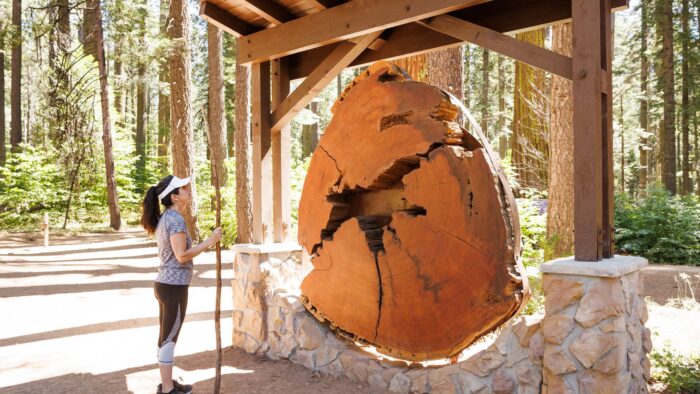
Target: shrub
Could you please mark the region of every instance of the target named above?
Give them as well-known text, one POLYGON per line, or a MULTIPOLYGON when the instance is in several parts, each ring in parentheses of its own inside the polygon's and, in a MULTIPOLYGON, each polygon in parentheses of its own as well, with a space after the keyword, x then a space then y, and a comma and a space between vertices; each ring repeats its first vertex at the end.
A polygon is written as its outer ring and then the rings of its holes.
POLYGON ((700 265, 700 205, 695 197, 670 196, 664 189, 653 188, 648 191, 647 197, 637 200, 622 194, 616 195, 615 214, 615 223, 616 227, 615 236, 617 248, 620 252, 647 257, 651 262, 658 263, 700 265))
POLYGON ((56 164, 53 153, 49 151, 23 144, 18 152, 10 154, 4 167, 0 167, 0 229, 6 229, 20 227, 36 228, 44 213, 49 213, 56 221, 65 207, 66 187, 65 178, 56 164))
POLYGON ((653 378, 661 382, 673 393, 700 393, 700 356, 693 356, 687 357, 676 354, 667 348, 663 348, 660 352, 653 351, 650 355, 651 360, 654 361, 654 369, 652 374, 653 378))

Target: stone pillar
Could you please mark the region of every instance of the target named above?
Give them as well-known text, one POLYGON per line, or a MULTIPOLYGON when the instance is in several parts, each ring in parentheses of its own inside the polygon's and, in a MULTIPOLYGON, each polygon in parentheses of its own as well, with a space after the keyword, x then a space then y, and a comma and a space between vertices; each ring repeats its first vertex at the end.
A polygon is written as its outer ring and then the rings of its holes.
POLYGON ((630 256, 616 256, 599 262, 588 262, 576 261, 571 257, 556 260, 543 264, 540 269, 543 274, 543 285, 545 297, 545 317, 542 323, 542 330, 545 342, 544 348, 543 393, 648 393, 646 382, 649 377, 650 364, 647 355, 651 348, 650 332, 644 325, 648 317, 645 302, 641 296, 643 284, 639 270, 648 264, 645 258, 630 256))
POLYGON ((275 244, 244 244, 234 245, 235 259, 233 264, 234 278, 231 282, 233 291, 233 345, 244 349, 247 353, 265 354, 269 346, 267 342, 268 321, 267 307, 272 290, 282 287, 290 287, 290 291, 298 289, 302 279, 310 269, 302 267, 301 249, 300 245, 285 243, 275 244))

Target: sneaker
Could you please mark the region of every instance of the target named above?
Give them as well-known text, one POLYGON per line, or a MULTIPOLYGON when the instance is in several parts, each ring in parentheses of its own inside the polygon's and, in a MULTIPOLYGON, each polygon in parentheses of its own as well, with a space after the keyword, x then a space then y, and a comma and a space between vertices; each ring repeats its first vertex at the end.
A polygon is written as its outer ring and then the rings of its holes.
POLYGON ((182 384, 175 380, 173 380, 173 384, 174 388, 181 392, 185 394, 188 394, 192 393, 193 387, 192 385, 182 384))
POLYGON ((174 385, 174 388, 169 392, 163 392, 162 388, 162 384, 159 384, 158 387, 157 394, 187 394, 191 392, 191 388, 190 391, 183 391, 179 390, 177 386, 174 385))

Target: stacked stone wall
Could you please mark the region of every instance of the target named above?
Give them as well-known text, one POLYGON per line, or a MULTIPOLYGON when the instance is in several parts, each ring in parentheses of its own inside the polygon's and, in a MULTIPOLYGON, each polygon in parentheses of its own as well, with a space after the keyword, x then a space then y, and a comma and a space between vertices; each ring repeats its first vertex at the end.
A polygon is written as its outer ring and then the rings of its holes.
POLYGON ((299 288, 302 280, 312 267, 302 259, 300 248, 260 250, 244 247, 237 250, 232 283, 234 300, 233 323, 233 344, 247 352, 275 359, 288 359, 318 373, 344 377, 377 391, 387 390, 400 393, 641 393, 648 392, 645 381, 649 376, 649 361, 646 355, 651 348, 649 330, 643 326, 647 318, 646 306, 641 296, 639 268, 647 262, 623 260, 619 267, 610 262, 576 268, 579 262, 556 262, 543 265, 543 283, 545 294, 545 315, 521 316, 504 325, 499 333, 476 344, 468 356, 461 356, 459 362, 425 366, 386 358, 338 336, 306 311, 299 299, 299 288))

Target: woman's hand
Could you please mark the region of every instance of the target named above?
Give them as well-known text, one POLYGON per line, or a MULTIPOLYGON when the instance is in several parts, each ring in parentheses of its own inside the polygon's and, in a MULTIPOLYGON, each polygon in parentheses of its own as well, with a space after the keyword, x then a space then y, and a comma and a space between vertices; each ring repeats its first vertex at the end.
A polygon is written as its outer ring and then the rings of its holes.
POLYGON ((221 239, 223 234, 222 229, 221 227, 216 227, 218 228, 214 229, 207 241, 211 247, 213 245, 221 239))

